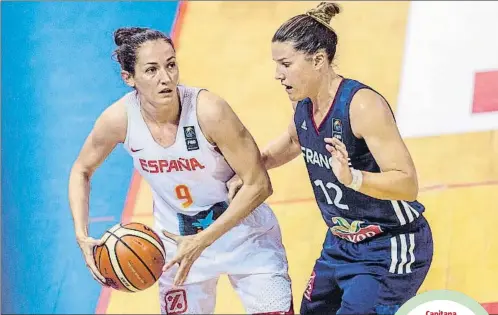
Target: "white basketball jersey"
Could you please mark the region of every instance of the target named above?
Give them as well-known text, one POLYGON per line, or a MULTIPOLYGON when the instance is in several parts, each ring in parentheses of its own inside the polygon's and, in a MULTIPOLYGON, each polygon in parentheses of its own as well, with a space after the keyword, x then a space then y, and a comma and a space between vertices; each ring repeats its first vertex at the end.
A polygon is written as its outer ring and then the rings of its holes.
POLYGON ((131 92, 124 96, 128 118, 128 127, 124 146, 133 159, 134 167, 148 183, 152 189, 156 226, 174 232, 179 232, 177 213, 192 214, 209 209, 213 204, 227 200, 227 194, 226 181, 235 174, 224 158, 207 140, 200 129, 197 117, 197 104, 198 94, 202 89, 178 85, 181 113, 175 143, 165 148, 154 140, 143 118, 140 108, 140 100, 137 92, 131 92))

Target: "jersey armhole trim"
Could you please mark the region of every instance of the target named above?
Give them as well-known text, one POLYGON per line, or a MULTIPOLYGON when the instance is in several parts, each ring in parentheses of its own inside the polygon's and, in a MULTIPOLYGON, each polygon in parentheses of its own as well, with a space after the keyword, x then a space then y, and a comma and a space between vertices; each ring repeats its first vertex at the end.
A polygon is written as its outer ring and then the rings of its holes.
POLYGON ((349 102, 347 110, 348 119, 349 129, 351 130, 351 134, 354 138, 356 140, 366 142, 364 138, 358 138, 354 133, 351 122, 351 118, 350 111, 351 105, 355 96, 357 92, 363 89, 367 89, 372 91, 380 96, 381 95, 370 87, 365 85, 361 85, 356 89, 352 91, 350 102, 349 102))
POLYGON ((137 104, 133 101, 135 100, 137 96, 136 92, 134 92, 132 96, 133 100, 129 102, 125 102, 125 110, 127 117, 126 135, 123 144, 126 150, 129 150, 130 132, 131 127, 132 123, 131 113, 130 112, 131 108, 130 107, 135 105, 137 104))
POLYGON ((203 131, 201 126, 200 121, 198 114, 198 106, 199 96, 202 91, 206 91, 209 92, 209 90, 205 88, 199 88, 197 92, 195 104, 194 106, 197 123, 200 132, 201 132, 207 146, 210 150, 218 154, 222 155, 222 154, 218 147, 210 142, 203 131))

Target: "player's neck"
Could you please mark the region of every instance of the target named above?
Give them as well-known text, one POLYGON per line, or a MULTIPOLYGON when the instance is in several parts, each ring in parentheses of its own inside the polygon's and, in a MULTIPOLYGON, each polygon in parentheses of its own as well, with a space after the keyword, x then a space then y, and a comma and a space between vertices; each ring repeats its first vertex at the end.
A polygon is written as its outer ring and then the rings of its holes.
POLYGON ((315 96, 311 98, 313 105, 314 112, 319 112, 328 111, 334 99, 342 78, 332 70, 327 72, 322 79, 319 87, 315 96))
POLYGON ((174 124, 178 123, 180 115, 180 102, 178 96, 179 95, 175 95, 170 103, 166 104, 153 104, 146 101, 142 99, 141 103, 141 107, 144 118, 148 121, 158 124, 174 124))

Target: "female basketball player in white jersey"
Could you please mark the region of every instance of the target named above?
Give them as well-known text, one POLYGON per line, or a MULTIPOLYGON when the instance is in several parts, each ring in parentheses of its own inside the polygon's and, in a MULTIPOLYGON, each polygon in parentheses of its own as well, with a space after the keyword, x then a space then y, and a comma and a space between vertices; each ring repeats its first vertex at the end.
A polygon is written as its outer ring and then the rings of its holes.
POLYGON ((123 28, 115 31, 116 55, 122 69, 122 79, 134 90, 107 108, 97 120, 72 168, 69 185, 69 196, 77 239, 89 268, 95 279, 105 283, 95 266, 92 253, 93 247, 101 242, 88 236, 88 205, 90 177, 118 143, 122 143, 133 159, 134 166, 152 189, 156 230, 164 233, 163 241, 167 252, 166 267, 159 281, 161 313, 190 313, 205 314, 214 312, 217 280, 220 274, 228 274, 230 281, 239 295, 248 313, 266 313, 293 314, 290 281, 285 250, 282 245, 278 223, 271 209, 262 202, 272 193, 270 180, 261 160, 259 150, 252 137, 226 102, 211 92, 178 84, 179 72, 174 48, 170 38, 158 31, 141 28, 123 28), (236 197, 228 205, 226 182, 235 173, 242 179, 243 183, 236 197), (173 300, 169 294, 180 296, 173 300), (180 297, 184 303, 176 303, 180 297))

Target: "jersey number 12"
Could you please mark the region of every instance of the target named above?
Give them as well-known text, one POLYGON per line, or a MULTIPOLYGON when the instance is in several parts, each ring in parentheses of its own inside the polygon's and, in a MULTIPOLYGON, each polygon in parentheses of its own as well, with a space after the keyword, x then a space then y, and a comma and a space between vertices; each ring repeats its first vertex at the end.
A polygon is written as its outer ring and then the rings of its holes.
POLYGON ((341 198, 342 200, 343 193, 339 186, 333 183, 329 182, 325 185, 324 184, 322 180, 315 180, 314 183, 317 186, 321 188, 326 198, 328 204, 332 204, 341 209, 345 210, 349 210, 349 207, 346 205, 341 203, 341 198), (335 190, 335 197, 333 201, 332 200, 326 188, 335 190))

